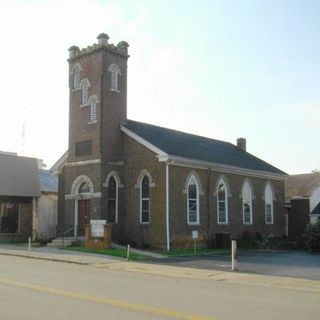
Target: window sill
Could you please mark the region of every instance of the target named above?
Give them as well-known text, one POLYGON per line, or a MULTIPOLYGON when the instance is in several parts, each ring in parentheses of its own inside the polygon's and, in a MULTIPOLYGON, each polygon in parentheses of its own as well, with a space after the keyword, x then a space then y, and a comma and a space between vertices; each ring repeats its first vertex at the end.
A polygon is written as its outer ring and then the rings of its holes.
POLYGON ((143 225, 149 225, 151 223, 149 222, 141 222, 140 220, 140 224, 143 225))
POLYGON ((110 91, 118 93, 120 93, 120 90, 117 90, 110 88, 110 91))
POLYGON ((95 124, 99 121, 96 120, 88 122, 89 125, 94 124, 95 124))
POLYGON ((81 104, 80 107, 81 108, 87 107, 91 105, 88 103, 84 104, 81 104))
POLYGON ((227 222, 217 222, 218 225, 229 225, 229 223, 227 222))
POLYGON ((195 226, 200 226, 200 223, 198 222, 188 222, 188 225, 195 226))
POLYGON ((251 222, 249 223, 243 222, 243 225, 253 225, 253 223, 251 222))

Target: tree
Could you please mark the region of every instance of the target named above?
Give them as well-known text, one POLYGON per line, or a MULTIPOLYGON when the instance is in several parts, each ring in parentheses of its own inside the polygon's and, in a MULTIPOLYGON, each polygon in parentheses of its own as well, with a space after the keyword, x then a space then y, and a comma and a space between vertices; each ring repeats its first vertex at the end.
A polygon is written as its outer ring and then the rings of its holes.
POLYGON ((308 227, 308 231, 307 246, 310 251, 315 252, 320 252, 320 221, 318 221, 318 222, 314 224, 310 224, 308 227))

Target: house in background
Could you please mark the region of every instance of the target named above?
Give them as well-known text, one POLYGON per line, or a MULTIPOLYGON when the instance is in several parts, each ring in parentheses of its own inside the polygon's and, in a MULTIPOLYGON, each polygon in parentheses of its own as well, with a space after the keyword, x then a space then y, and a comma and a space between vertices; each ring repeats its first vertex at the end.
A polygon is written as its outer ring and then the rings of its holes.
POLYGON ((57 176, 47 170, 43 170, 43 164, 41 160, 33 158, 19 156, 14 153, 0 152, 0 241, 25 241, 31 236, 33 240, 40 239, 46 240, 55 237, 57 221, 57 195, 58 181, 57 176))
POLYGON ((56 236, 57 218, 58 189, 58 179, 57 175, 53 173, 49 170, 39 169, 38 172, 39 177, 40 185, 41 196, 36 199, 36 227, 37 233, 36 238, 43 240, 50 240, 56 236))
POLYGON ((305 235, 307 226, 309 223, 313 223, 319 220, 320 216, 320 172, 313 172, 315 173, 293 175, 289 176, 285 183, 285 187, 286 203, 288 219, 288 236, 293 239, 299 239, 305 235))
POLYGON ((1 152, 0 155, 0 241, 25 241, 32 236, 34 227, 34 218, 36 211, 36 198, 41 196, 39 179, 38 174, 38 163, 37 159, 17 156, 16 154, 1 152))

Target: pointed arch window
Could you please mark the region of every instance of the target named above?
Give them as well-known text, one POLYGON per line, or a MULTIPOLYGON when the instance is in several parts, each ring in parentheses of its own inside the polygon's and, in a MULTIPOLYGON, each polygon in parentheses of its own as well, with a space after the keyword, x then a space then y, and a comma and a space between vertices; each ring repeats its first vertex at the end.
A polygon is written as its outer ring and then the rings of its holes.
POLYGON ((111 64, 108 69, 108 70, 111 74, 111 82, 110 89, 111 91, 120 92, 119 83, 119 75, 121 75, 121 71, 118 65, 114 64, 111 64))
POLYGON ((250 186, 248 182, 245 182, 243 186, 242 192, 242 196, 243 214, 243 223, 246 224, 252 224, 252 191, 250 186))
POLYGON ((81 105, 83 105, 83 106, 88 104, 89 92, 89 88, 90 84, 88 80, 89 79, 83 79, 81 82, 81 105))
POLYGON ((140 184, 140 223, 149 223, 150 221, 150 181, 149 177, 145 174, 142 178, 140 184))
POLYGON ((273 204, 273 194, 272 189, 269 183, 266 185, 265 192, 265 220, 266 224, 273 224, 274 219, 273 204))
POLYGON ((72 85, 73 89, 77 89, 80 88, 81 70, 82 70, 81 65, 77 63, 78 64, 75 64, 71 71, 72 77, 72 85))
POLYGON ((187 191, 187 216, 188 224, 199 224, 199 186, 194 176, 191 176, 188 182, 187 191))
POLYGON ((227 187, 225 182, 222 178, 218 183, 217 192, 217 210, 218 220, 218 224, 227 224, 228 222, 228 194, 227 187))
POLYGON ((111 176, 108 181, 108 213, 107 222, 110 223, 117 223, 118 221, 118 185, 117 181, 114 176, 111 176))

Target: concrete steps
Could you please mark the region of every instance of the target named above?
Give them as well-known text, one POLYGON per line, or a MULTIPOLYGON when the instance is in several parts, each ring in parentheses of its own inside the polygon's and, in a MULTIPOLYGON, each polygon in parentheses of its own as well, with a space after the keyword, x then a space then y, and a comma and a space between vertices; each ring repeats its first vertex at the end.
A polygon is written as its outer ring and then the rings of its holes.
POLYGON ((72 237, 65 237, 64 239, 61 237, 60 237, 53 239, 51 242, 47 243, 47 246, 50 247, 62 247, 62 245, 66 246, 70 246, 76 240, 72 237))

